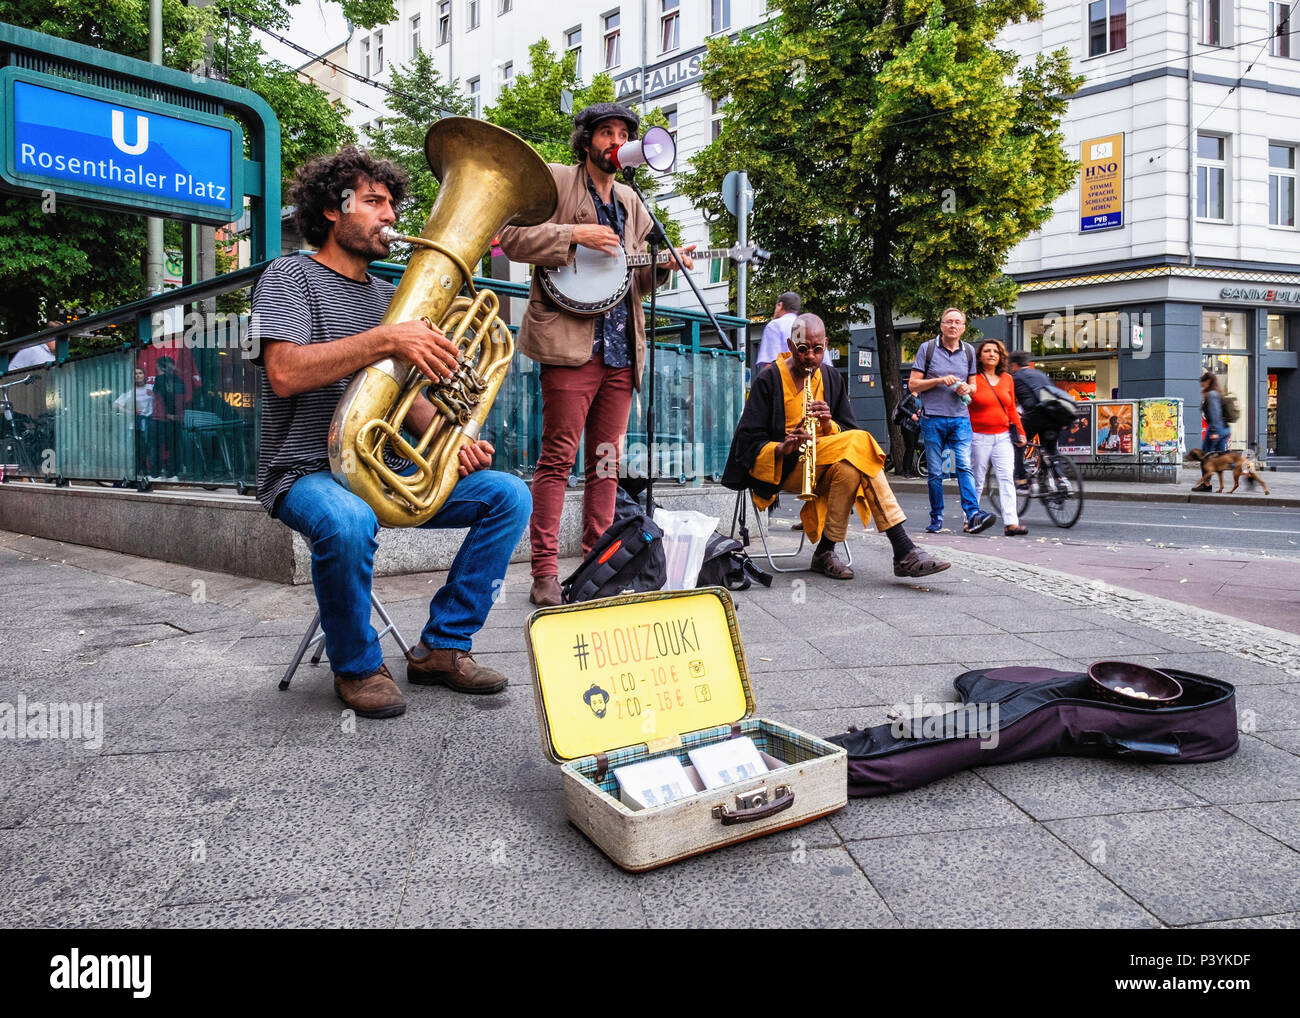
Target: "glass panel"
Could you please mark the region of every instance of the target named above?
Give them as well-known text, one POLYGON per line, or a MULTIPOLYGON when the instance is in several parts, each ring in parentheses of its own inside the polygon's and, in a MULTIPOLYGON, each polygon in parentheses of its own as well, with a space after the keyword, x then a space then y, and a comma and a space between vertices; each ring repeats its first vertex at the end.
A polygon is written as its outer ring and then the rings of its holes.
POLYGON ((1267 317, 1267 331, 1266 348, 1272 350, 1285 350, 1285 320, 1282 315, 1270 314, 1267 317))
POLYGON ((1224 138, 1198 133, 1197 144, 1197 158, 1220 161, 1224 158, 1224 138))
MULTIPOLYGON (((1244 355, 1204 354, 1202 360, 1203 370, 1211 371, 1216 375, 1221 393, 1236 395, 1242 413, 1237 421, 1229 424, 1230 437, 1229 448, 1244 448, 1246 444, 1247 430, 1250 424, 1250 395, 1248 382, 1249 366, 1249 357, 1244 355)), ((1188 446, 1193 447, 1193 437, 1188 435, 1188 446)), ((1204 433, 1204 418, 1202 418, 1202 438, 1204 433)))
POLYGON ((1106 0, 1094 0, 1089 6, 1089 56, 1095 56, 1105 53, 1107 41, 1106 0))
POLYGON ((1223 350, 1231 349, 1243 350, 1248 348, 1246 329, 1247 314, 1243 312, 1204 310, 1202 316, 1202 347, 1206 349, 1223 350))
POLYGON ((135 441, 133 435, 133 416, 114 405, 116 399, 133 391, 134 354, 130 351, 119 351, 64 364, 50 371, 50 384, 47 389, 47 408, 53 415, 53 458, 48 461, 47 473, 56 473, 64 477, 109 480, 123 480, 135 477, 135 441))
POLYGON ((1275 168, 1295 168, 1295 151, 1294 147, 1281 145, 1269 144, 1269 166, 1275 168))
POLYGON ((0 380, 0 466, 7 476, 41 476, 54 471, 56 461, 53 444, 53 413, 48 404, 47 393, 51 385, 55 368, 34 368, 11 373, 0 380))
POLYGON ((1211 167, 1208 173, 1208 204, 1209 210, 1207 214, 1209 218, 1218 219, 1224 219, 1224 169, 1211 167))

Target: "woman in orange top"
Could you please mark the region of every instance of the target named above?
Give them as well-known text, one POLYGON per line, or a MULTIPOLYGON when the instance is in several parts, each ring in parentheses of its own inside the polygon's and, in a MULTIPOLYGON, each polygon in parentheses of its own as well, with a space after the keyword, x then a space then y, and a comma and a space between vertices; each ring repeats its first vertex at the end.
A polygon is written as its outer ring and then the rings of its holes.
POLYGON ((1015 445, 1024 445, 1025 435, 1015 400, 1012 375, 1007 372, 1008 354, 1002 343, 995 339, 984 339, 976 346, 976 363, 978 371, 969 409, 973 437, 972 446, 972 468, 977 492, 982 490, 991 463, 997 479, 1006 537, 1028 534, 1027 528, 1019 524, 1014 481, 1014 450, 1011 433, 1015 433, 1015 445))

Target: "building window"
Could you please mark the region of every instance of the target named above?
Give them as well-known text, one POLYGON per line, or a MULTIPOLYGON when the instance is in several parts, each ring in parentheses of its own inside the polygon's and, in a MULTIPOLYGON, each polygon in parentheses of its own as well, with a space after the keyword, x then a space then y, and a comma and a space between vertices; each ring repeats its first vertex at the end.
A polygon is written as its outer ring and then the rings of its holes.
POLYGON ((666 53, 679 48, 679 0, 661 0, 661 53, 666 53))
POLYGON ((730 26, 730 0, 711 0, 711 33, 717 33, 728 30, 730 26))
POLYGON ((1286 342, 1286 318, 1279 314, 1268 314, 1267 322, 1266 349, 1282 351, 1287 349, 1286 342))
POLYGON ((678 112, 676 107, 669 107, 662 110, 667 120, 666 128, 673 137, 674 145, 676 145, 678 125, 678 112))
POLYGON ((475 77, 467 81, 468 96, 470 101, 470 115, 475 118, 481 117, 481 100, 480 77, 475 77))
POLYGON ((1290 58, 1300 58, 1300 22, 1300 18, 1293 14, 1291 4, 1284 2, 1272 2, 1270 6, 1270 24, 1271 28, 1270 53, 1274 56, 1290 58))
POLYGON ((711 102, 711 140, 715 140, 721 135, 723 124, 723 115, 721 101, 714 98, 711 102))
POLYGON ((616 10, 604 17, 604 33, 603 37, 604 45, 604 66, 606 70, 618 67, 620 63, 620 46, 621 22, 620 11, 616 10))
POLYGON ((506 61, 501 66, 501 81, 502 87, 509 87, 512 82, 514 74, 513 67, 513 61, 506 61))
POLYGON ((1089 56, 1096 56, 1126 48, 1126 0, 1092 0, 1088 6, 1088 36, 1089 56))
POLYGON ((384 62, 383 37, 382 30, 377 30, 374 35, 375 43, 375 73, 383 72, 384 62))
POLYGON ((1296 226, 1295 211, 1296 185, 1296 147, 1269 143, 1269 225, 1291 227, 1296 226))
POLYGON ((1226 138, 1198 133, 1197 140, 1197 216, 1203 219, 1226 220, 1226 191, 1227 187, 1226 168, 1226 138))
POLYGON ((451 0, 442 0, 438 5, 438 33, 437 46, 448 45, 451 40, 451 0))
POLYGON ((575 76, 580 81, 582 77, 581 54, 582 31, 580 26, 569 30, 565 34, 565 40, 566 50, 575 55, 575 76))
POLYGON ((498 0, 498 16, 509 13, 512 9, 512 0, 498 0))
POLYGON ((466 31, 474 30, 479 27, 480 19, 480 0, 467 0, 466 9, 466 31))
POLYGON ((415 55, 422 49, 421 28, 421 17, 418 13, 410 17, 411 45, 411 56, 415 55))
POLYGON ((369 77, 371 72, 371 67, 370 56, 371 50, 369 37, 361 38, 360 49, 360 57, 361 73, 363 77, 369 77))
POLYGON ((1205 45, 1214 46, 1225 46, 1229 44, 1231 13, 1231 0, 1199 0, 1200 42, 1205 45))

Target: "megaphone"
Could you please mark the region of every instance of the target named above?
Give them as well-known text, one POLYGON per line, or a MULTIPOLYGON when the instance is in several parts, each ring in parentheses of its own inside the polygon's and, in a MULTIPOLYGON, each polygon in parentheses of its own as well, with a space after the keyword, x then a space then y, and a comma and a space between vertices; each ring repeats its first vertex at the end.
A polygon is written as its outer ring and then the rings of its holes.
POLYGON ((610 158, 616 169, 628 169, 645 164, 657 172, 666 172, 671 168, 675 159, 675 143, 671 134, 664 128, 656 126, 648 129, 642 138, 628 142, 610 151, 610 158))

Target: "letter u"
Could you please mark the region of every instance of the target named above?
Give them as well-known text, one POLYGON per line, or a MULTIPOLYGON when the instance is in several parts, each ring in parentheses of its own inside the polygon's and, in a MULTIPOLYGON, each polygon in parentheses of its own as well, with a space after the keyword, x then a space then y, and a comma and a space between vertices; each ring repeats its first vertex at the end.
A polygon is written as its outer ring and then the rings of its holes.
POLYGON ((136 119, 136 142, 132 145, 128 145, 125 140, 125 115, 123 111, 113 109, 112 114, 112 140, 116 147, 125 154, 132 155, 139 155, 146 151, 149 143, 148 134, 148 120, 146 116, 137 114, 136 119))

